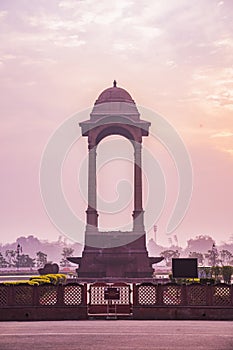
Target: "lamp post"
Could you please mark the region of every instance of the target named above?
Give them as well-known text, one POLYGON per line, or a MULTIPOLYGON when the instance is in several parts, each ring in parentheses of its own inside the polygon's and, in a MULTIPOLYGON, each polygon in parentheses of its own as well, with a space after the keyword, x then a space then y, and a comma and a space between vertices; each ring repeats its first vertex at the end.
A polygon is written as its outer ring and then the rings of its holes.
POLYGON ((19 268, 19 263, 20 253, 22 253, 22 247, 19 243, 17 246, 16 252, 17 256, 16 254, 17 258, 17 271, 19 268))
POLYGON ((211 253, 212 257, 212 265, 215 266, 216 266, 218 253, 217 249, 215 245, 216 244, 213 244, 211 253))

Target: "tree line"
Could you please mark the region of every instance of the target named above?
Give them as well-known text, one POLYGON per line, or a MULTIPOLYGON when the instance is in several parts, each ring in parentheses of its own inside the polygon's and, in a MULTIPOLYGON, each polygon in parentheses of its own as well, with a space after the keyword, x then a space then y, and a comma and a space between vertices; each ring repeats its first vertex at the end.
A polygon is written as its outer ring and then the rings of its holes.
MULTIPOLYGON (((36 256, 34 258, 30 256, 28 255, 30 254, 24 254, 20 246, 18 245, 16 249, 9 249, 5 251, 5 254, 1 252, 0 253, 0 268, 31 268, 35 267, 39 268, 43 267, 46 263, 52 263, 52 261, 48 261, 48 257, 47 254, 41 251, 36 252, 36 256)), ((69 247, 64 247, 62 251, 60 263, 60 266, 63 267, 69 266, 70 264, 67 259, 67 257, 72 256, 74 252, 74 249, 69 247)))
MULTIPOLYGON (((199 267, 200 266, 205 266, 203 265, 212 266, 218 266, 233 265, 233 254, 229 251, 225 249, 218 251, 218 250, 214 244, 213 245, 211 249, 210 249, 205 253, 194 251, 189 252, 188 257, 191 258, 197 258, 199 267)), ((171 267, 173 258, 179 258, 181 254, 182 253, 178 250, 173 249, 169 249, 161 252, 160 255, 163 256, 166 264, 166 266, 171 267)))

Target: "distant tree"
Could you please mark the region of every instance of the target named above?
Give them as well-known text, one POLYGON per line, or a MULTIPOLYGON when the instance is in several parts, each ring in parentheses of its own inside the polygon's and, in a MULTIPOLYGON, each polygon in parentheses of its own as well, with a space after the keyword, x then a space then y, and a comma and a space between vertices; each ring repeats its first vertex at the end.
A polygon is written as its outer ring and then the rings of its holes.
POLYGON ((36 266, 39 268, 44 267, 47 262, 47 254, 44 253, 40 251, 36 253, 36 266))
POLYGON ((17 260, 17 267, 26 267, 30 268, 35 266, 35 259, 31 258, 29 255, 25 254, 21 254, 21 256, 20 254, 17 260))
POLYGON ((206 253, 212 247, 215 242, 210 236, 206 235, 201 235, 197 236, 193 239, 191 239, 187 241, 187 249, 185 249, 189 252, 197 252, 206 253))
POLYGON ((11 249, 12 250, 6 250, 5 254, 7 262, 10 268, 11 267, 15 267, 17 263, 17 252, 15 250, 11 249))
POLYGON ((199 274, 200 278, 211 278, 212 276, 212 274, 211 267, 203 266, 204 267, 199 267, 199 274))
POLYGON ((222 269, 222 276, 225 283, 229 283, 230 285, 231 281, 231 277, 233 272, 233 267, 231 266, 223 266, 222 269))
POLYGON ((69 247, 64 247, 62 253, 62 258, 60 262, 60 266, 65 267, 70 266, 70 264, 68 260, 67 261, 67 257, 69 257, 73 255, 74 249, 69 247))
POLYGON ((171 250, 166 250, 160 253, 161 256, 164 257, 165 261, 167 266, 171 266, 172 258, 177 258, 181 255, 180 254, 178 250, 173 250, 169 249, 171 250))
POLYGON ((204 257, 202 253, 198 252, 190 252, 188 257, 191 258, 197 258, 198 262, 198 265, 203 265, 204 261, 204 257))
POLYGON ((0 251, 0 268, 5 268, 9 266, 8 262, 7 261, 4 257, 0 251))
POLYGON ((221 267, 219 266, 212 266, 210 270, 211 272, 212 277, 217 281, 221 280, 220 279, 219 277, 221 273, 221 267))
POLYGON ((225 249, 224 249, 220 251, 220 256, 222 265, 230 265, 231 261, 232 261, 233 257, 232 253, 225 249))
POLYGON ((212 246, 212 249, 208 250, 208 252, 209 253, 205 254, 205 256, 208 260, 208 264, 211 266, 215 266, 221 263, 220 259, 218 258, 219 256, 219 254, 217 249, 214 243, 212 246))

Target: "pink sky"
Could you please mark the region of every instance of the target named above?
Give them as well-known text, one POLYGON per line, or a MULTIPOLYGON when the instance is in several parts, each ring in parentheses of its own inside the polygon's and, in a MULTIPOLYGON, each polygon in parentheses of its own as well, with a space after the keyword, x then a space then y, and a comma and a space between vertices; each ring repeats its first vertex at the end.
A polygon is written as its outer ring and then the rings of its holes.
MULTIPOLYGON (((137 104, 156 111, 172 123, 185 142, 193 162, 194 182, 193 196, 186 217, 174 233, 182 246, 191 237, 201 234, 211 235, 217 242, 228 241, 233 234, 232 186, 233 172, 233 43, 232 1, 198 0, 194 2, 188 0, 172 1, 135 1, 120 0, 115 3, 107 0, 100 1, 54 0, 11 1, 1 0, 0 5, 0 67, 1 153, 1 166, 0 243, 12 241, 19 236, 33 234, 41 238, 51 240, 56 239, 60 233, 51 223, 44 210, 40 195, 39 182, 40 159, 48 139, 57 127, 69 116, 92 105, 102 90, 112 85, 113 78, 130 93, 137 104)), ((158 159, 162 165, 167 181, 167 204, 158 224, 158 243, 168 245, 168 237, 164 232, 171 204, 174 199, 173 188, 174 171, 165 150, 158 146, 158 159)), ((71 191, 76 182, 65 190, 73 209, 85 210, 85 205, 71 191)), ((69 169, 70 183, 75 180, 75 171, 69 169)), ((78 148, 73 147, 73 158, 78 148)), ((149 231, 148 239, 154 234, 149 231)), ((64 184, 68 182, 65 177, 64 184)))

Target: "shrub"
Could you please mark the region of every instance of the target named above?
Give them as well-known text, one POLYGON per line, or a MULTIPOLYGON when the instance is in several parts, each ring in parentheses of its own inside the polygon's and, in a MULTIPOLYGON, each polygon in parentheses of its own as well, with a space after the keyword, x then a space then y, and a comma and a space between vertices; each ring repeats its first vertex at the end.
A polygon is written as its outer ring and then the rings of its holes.
POLYGON ((59 278, 59 283, 65 283, 67 278, 65 274, 57 274, 57 275, 59 278))
POLYGON ((47 275, 35 276, 32 277, 28 280, 10 281, 3 282, 2 284, 7 285, 20 285, 24 284, 28 285, 37 286, 43 284, 47 284, 49 283, 55 285, 61 284, 65 282, 66 280, 66 275, 64 274, 45 274, 47 275))
POLYGON ((223 266, 222 269, 222 275, 224 282, 230 284, 231 282, 231 278, 233 271, 233 267, 231 266, 223 266))
POLYGON ((215 279, 213 278, 200 278, 200 283, 203 284, 209 284, 213 285, 215 283, 215 279))
POLYGON ((39 284, 37 285, 43 284, 50 283, 50 279, 45 277, 43 278, 31 278, 29 282, 30 284, 30 282, 33 283, 37 282, 39 284))
POLYGON ((46 275, 45 275, 50 281, 51 284, 57 285, 59 283, 59 279, 57 275, 55 274, 48 274, 46 275))
POLYGON ((24 285, 28 284, 29 281, 27 280, 22 280, 18 281, 7 281, 1 283, 4 285, 24 285))
POLYGON ((66 280, 66 275, 62 274, 46 274, 48 275, 44 275, 48 278, 49 278, 51 283, 55 285, 57 285, 65 282, 66 280))

